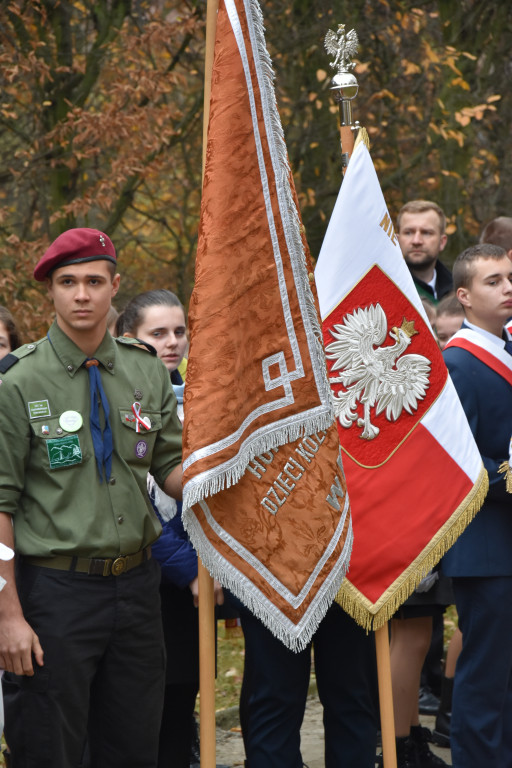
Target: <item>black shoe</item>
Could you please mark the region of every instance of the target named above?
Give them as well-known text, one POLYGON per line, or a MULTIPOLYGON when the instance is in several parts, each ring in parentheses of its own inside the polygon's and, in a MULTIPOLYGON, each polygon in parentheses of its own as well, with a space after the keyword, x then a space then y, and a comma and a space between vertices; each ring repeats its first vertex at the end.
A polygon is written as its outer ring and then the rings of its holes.
POLYGON ((419 768, 419 764, 417 760, 415 744, 411 737, 396 737, 397 768, 419 768))
POLYGON ((439 709, 440 703, 440 699, 438 699, 428 687, 421 687, 419 693, 419 713, 426 715, 436 715, 439 709))
POLYGON ((430 750, 429 743, 431 735, 429 729, 419 726, 411 726, 411 739, 415 746, 418 768, 442 768, 448 765, 443 759, 436 755, 430 750))
MULTIPOLYGON (((396 737, 396 746, 397 768, 419 768, 416 755, 415 744, 410 737, 396 737)), ((375 765, 380 767, 383 766, 383 753, 376 755, 375 761, 375 765)))

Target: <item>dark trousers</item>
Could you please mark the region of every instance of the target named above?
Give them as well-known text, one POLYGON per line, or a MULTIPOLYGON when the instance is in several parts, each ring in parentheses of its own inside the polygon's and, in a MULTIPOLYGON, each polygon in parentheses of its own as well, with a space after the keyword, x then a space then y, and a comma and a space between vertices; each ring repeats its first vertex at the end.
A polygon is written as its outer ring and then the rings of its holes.
POLYGON ((195 729, 193 723, 195 704, 198 691, 198 683, 177 683, 166 686, 163 712, 159 740, 158 768, 190 768, 191 746, 195 729))
POLYGON ((453 582, 460 627, 463 637, 463 647, 457 663, 454 686, 451 727, 451 744, 453 767, 461 768, 512 768, 512 577, 454 578, 453 582))
POLYGON ((441 697, 441 692, 444 669, 443 659, 444 653, 444 613, 437 612, 433 614, 432 637, 429 649, 422 668, 421 677, 421 686, 429 688, 437 697, 441 697))
MULTIPOLYGON (((324 708, 325 754, 325 768, 374 768, 376 747, 377 715, 377 693, 375 647, 373 633, 366 634, 336 603, 328 611, 313 638, 314 663, 319 697, 324 708)), ((241 607, 240 616, 245 638, 245 665, 240 707, 240 714, 248 768, 303 768, 300 749, 300 730, 304 715, 310 675, 311 645, 298 654, 290 651, 248 611, 241 607)))
POLYGON ((150 560, 118 577, 102 577, 31 566, 20 562, 17 575, 18 590, 25 617, 39 637, 44 653, 44 666, 37 669, 33 677, 6 674, 3 679, 6 739, 11 750, 14 768, 78 768, 87 742, 93 768, 156 768, 164 683, 165 660, 158 588, 160 575, 157 563, 150 560))
POLYGON ((181 589, 172 584, 161 583, 160 590, 162 615, 167 661, 165 695, 159 742, 158 768, 189 768, 192 738, 194 732, 193 719, 197 694, 199 687, 199 636, 198 611, 193 602, 192 594, 188 588, 181 589))

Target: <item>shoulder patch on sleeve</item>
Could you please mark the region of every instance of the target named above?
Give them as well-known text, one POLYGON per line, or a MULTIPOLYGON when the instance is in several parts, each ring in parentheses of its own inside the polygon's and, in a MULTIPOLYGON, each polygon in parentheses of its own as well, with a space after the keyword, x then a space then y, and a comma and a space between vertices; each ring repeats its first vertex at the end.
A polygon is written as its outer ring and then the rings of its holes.
POLYGON ((130 337, 121 336, 114 339, 118 343, 147 351, 154 356, 156 356, 156 350, 153 346, 146 342, 140 340, 136 338, 130 337))
POLYGON ((7 371, 21 359, 35 352, 37 347, 37 343, 30 343, 22 346, 15 350, 15 353, 10 353, 0 360, 0 372, 4 373, 7 371))
POLYGON ((10 353, 0 359, 0 373, 4 373, 10 369, 14 365, 19 361, 18 357, 10 353))

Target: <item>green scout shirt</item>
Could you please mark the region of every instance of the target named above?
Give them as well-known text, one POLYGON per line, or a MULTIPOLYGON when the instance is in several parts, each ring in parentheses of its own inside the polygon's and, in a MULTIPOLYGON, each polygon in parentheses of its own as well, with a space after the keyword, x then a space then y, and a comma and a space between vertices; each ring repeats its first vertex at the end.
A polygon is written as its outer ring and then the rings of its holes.
POLYGON ((44 557, 63 554, 87 557, 113 557, 134 553, 156 540, 161 530, 147 494, 147 472, 152 472, 160 486, 181 460, 181 425, 177 415, 176 402, 168 371, 160 360, 126 340, 113 340, 108 331, 94 356, 101 362, 98 368, 109 404, 114 448, 110 481, 100 480, 89 426, 90 412, 89 375, 83 366, 86 356, 54 322, 46 338, 15 351, 19 361, 0 377, 0 511, 13 515, 16 550, 21 554, 44 557), (80 412, 84 424, 70 432, 62 429, 58 419, 66 411, 80 412), (151 428, 137 431, 132 409, 135 400, 141 403, 140 417, 151 419, 151 428))

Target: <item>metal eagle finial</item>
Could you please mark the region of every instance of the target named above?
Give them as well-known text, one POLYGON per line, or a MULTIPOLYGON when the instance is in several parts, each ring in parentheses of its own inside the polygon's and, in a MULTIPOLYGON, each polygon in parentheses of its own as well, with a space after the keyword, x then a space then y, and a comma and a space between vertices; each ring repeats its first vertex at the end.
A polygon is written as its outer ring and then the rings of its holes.
POLYGON ((368 137, 366 131, 360 127, 358 122, 354 122, 352 112, 352 100, 358 95, 358 82, 352 71, 357 64, 352 60, 357 53, 359 45, 358 38, 354 28, 347 32, 344 24, 339 24, 336 32, 328 30, 324 39, 324 45, 327 53, 335 58, 329 64, 336 71, 331 80, 330 88, 335 100, 339 104, 340 124, 340 134, 342 149, 341 161, 343 169, 347 167, 350 155, 354 146, 354 134, 357 130, 357 140, 362 140, 369 146, 368 137))
POLYGON ((358 38, 354 28, 346 33, 344 24, 339 24, 337 32, 330 30, 326 34, 324 41, 325 48, 330 55, 334 56, 334 61, 330 62, 330 66, 335 69, 337 74, 349 71, 354 68, 355 64, 352 60, 358 50, 358 38))
POLYGON ((352 119, 350 101, 356 97, 358 92, 358 86, 357 79, 351 71, 355 66, 355 62, 351 61, 357 52, 359 43, 357 35, 354 29, 346 33, 344 24, 339 24, 337 32, 329 29, 325 36, 324 43, 327 52, 335 58, 330 62, 330 66, 337 71, 331 81, 331 90, 335 91, 335 97, 342 107, 341 125, 352 125, 352 119))

